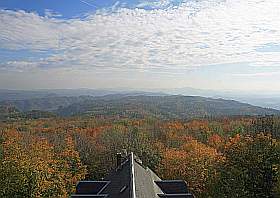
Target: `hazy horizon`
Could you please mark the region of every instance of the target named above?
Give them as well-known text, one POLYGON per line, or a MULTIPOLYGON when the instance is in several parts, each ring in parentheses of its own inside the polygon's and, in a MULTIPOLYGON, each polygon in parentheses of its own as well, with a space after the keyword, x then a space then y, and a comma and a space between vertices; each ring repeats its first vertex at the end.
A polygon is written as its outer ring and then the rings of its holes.
POLYGON ((220 89, 209 89, 189 87, 182 87, 160 88, 139 88, 119 87, 97 88, 93 87, 93 88, 82 87, 76 88, 61 88, 57 87, 59 88, 36 88, 30 89, 4 88, 0 88, 0 91, 36 91, 41 92, 48 91, 52 92, 52 91, 56 92, 63 91, 90 91, 104 91, 121 93, 130 92, 142 92, 159 93, 175 95, 179 94, 186 95, 209 96, 214 96, 227 97, 231 96, 236 97, 242 96, 251 97, 280 97, 280 91, 272 91, 268 90, 264 91, 256 90, 252 90, 248 91, 244 90, 224 89, 218 90, 220 89))

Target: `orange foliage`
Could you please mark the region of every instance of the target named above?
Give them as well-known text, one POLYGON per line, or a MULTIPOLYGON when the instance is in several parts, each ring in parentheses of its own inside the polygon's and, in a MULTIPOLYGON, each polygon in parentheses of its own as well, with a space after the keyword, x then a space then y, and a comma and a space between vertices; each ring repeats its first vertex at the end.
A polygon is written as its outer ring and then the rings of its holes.
POLYGON ((174 130, 178 131, 179 130, 183 130, 184 129, 184 125, 180 122, 176 121, 172 122, 167 123, 165 127, 170 130, 174 130))
POLYGON ((208 138, 208 144, 212 147, 217 149, 221 148, 224 144, 224 139, 220 136, 218 134, 214 134, 208 138))
POLYGON ((221 157, 215 149, 208 146, 195 140, 191 140, 185 144, 179 149, 167 149, 164 155, 160 166, 158 172, 165 178, 174 179, 178 179, 180 178, 186 180, 191 190, 197 194, 199 194, 205 191, 208 178, 216 174, 214 169, 215 165, 218 161, 222 159, 221 157))
POLYGON ((0 177, 2 181, 0 185, 1 190, 0 193, 0 197, 13 197, 20 194, 24 197, 68 197, 70 193, 72 193, 77 181, 83 179, 85 175, 85 168, 81 165, 78 153, 74 149, 73 141, 67 137, 65 150, 64 150, 59 154, 55 152, 54 146, 50 144, 46 139, 32 135, 24 134, 11 130, 4 133, 3 152, 3 159, 1 160, 0 173, 0 177))
POLYGON ((185 126, 186 128, 191 130, 194 131, 207 131, 211 130, 209 128, 209 122, 206 120, 193 120, 185 124, 185 126))
POLYGON ((234 145, 241 141, 241 137, 240 134, 237 134, 233 137, 229 138, 229 140, 226 144, 225 147, 226 149, 229 148, 234 145))

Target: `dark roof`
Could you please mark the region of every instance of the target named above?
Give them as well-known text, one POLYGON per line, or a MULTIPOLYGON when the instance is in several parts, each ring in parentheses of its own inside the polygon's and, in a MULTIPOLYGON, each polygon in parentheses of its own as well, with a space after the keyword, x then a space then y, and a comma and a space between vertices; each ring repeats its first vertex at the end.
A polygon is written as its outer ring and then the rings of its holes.
POLYGON ((158 196, 161 198, 193 198, 193 195, 189 193, 184 193, 186 194, 159 194, 158 196))
POLYGON ((97 194, 103 190, 110 182, 106 181, 82 181, 84 182, 79 182, 77 186, 77 194, 97 194))
POLYGON ((71 198, 106 198, 109 196, 107 195, 94 195, 90 194, 88 195, 78 194, 74 194, 76 195, 72 195, 71 198))
POLYGON ((132 153, 122 161, 124 162, 113 171, 102 181, 80 181, 77 186, 76 190, 76 194, 71 196, 73 198, 106 198, 161 198, 193 198, 193 195, 189 193, 186 182, 182 180, 161 180, 152 170, 147 167, 143 166, 141 160, 132 153))
POLYGON ((182 180, 165 180, 163 181, 155 181, 155 182, 161 189, 164 193, 169 194, 187 193, 188 193, 188 190, 186 182, 182 180))
POLYGON ((108 186, 102 193, 110 195, 107 197, 111 198, 113 197, 124 198, 132 197, 130 196, 132 189, 130 188, 132 180, 131 175, 131 160, 129 157, 125 162, 114 171, 110 174, 104 179, 110 181, 110 183, 108 186))

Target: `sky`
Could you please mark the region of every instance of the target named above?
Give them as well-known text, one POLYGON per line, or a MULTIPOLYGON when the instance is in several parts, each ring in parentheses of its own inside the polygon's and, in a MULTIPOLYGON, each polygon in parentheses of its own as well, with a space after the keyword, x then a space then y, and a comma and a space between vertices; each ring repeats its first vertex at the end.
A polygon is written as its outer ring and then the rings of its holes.
POLYGON ((0 88, 9 89, 81 88, 115 88, 146 89, 190 87, 203 89, 255 91, 280 91, 280 0, 136 0, 4 0, 0 0, 0 88))

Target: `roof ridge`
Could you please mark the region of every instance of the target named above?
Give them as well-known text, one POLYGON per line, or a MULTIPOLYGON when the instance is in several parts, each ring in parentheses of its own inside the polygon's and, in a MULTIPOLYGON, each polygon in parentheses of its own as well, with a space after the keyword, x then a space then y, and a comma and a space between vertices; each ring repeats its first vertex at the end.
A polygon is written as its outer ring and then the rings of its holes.
POLYGON ((81 181, 77 186, 76 193, 70 197, 98 197, 109 197, 116 198, 114 197, 123 198, 147 198, 172 197, 177 196, 182 197, 188 197, 193 198, 193 196, 188 190, 186 182, 183 180, 161 180, 148 166, 144 168, 138 157, 131 151, 126 157, 124 162, 113 172, 108 175, 103 181, 81 181))
POLYGON ((134 162, 134 154, 135 153, 131 152, 130 157, 131 172, 130 176, 131 174, 131 184, 130 182, 131 188, 131 198, 136 198, 136 190, 135 181, 135 177, 134 162))

